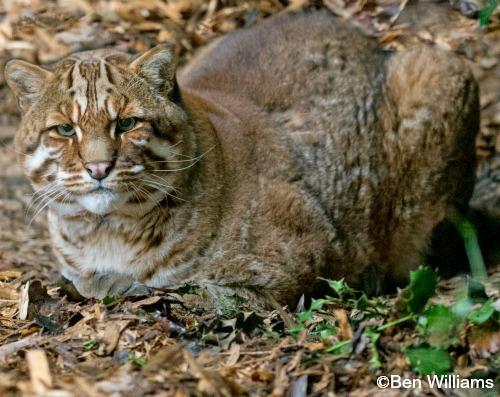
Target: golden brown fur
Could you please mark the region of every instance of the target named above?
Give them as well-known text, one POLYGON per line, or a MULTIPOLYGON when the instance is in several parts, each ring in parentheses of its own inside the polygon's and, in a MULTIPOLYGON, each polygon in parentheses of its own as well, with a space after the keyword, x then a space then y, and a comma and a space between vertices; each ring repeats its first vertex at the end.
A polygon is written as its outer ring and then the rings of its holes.
MULTIPOLYGON (((66 115, 58 123, 72 123, 82 130, 62 146, 58 167, 75 172, 79 189, 66 187, 57 200, 71 200, 76 207, 50 204, 49 216, 55 251, 63 264, 63 271, 84 295, 95 296, 133 291, 141 283, 154 287, 178 285, 187 282, 208 284, 223 291, 235 291, 245 296, 271 296, 282 303, 292 303, 301 293, 310 292, 319 276, 341 278, 358 285, 374 268, 379 275, 404 276, 410 268, 420 264, 432 229, 443 219, 449 205, 461 207, 468 201, 473 182, 474 138, 478 125, 477 87, 467 67, 455 55, 424 47, 395 54, 383 53, 375 43, 325 12, 278 16, 253 28, 230 34, 207 47, 179 76, 180 97, 174 76, 175 65, 168 48, 158 47, 130 64, 123 56, 87 52, 74 58, 90 65, 83 78, 104 62, 112 67, 111 95, 100 98, 107 85, 85 93, 93 101, 73 119, 70 111, 80 99, 69 97, 64 85, 65 61, 49 76, 18 63, 7 65, 7 77, 26 113, 16 139, 17 150, 30 155, 44 139, 48 148, 63 140, 52 131, 40 134, 47 124, 46 115, 66 106, 66 115), (123 193, 118 201, 117 193, 81 198, 85 191, 83 163, 90 160, 113 160, 116 170, 108 177, 116 181, 110 188, 123 193), (122 117, 138 117, 138 124, 130 131, 113 137, 113 122, 122 117), (38 73, 39 90, 25 94, 18 75, 38 73), (118 179, 140 164, 145 170, 118 179), (127 183, 135 184, 136 194, 127 193, 127 183), (137 146, 132 140, 148 140, 146 147, 137 146)), ((27 171, 36 188, 40 188, 42 172, 27 171)), ((27 165, 31 157, 20 156, 27 165)))
POLYGON ((500 132, 492 136, 482 135, 482 144, 481 149, 488 151, 488 156, 482 160, 479 164, 477 172, 477 182, 475 186, 472 198, 470 203, 471 207, 477 210, 488 217, 500 222, 500 132))

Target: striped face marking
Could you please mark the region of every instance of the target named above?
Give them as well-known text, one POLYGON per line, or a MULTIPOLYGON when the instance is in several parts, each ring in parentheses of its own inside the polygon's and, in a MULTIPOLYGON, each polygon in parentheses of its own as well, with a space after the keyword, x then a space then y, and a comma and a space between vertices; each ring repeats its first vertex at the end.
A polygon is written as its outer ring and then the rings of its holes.
POLYGON ((62 60, 51 72, 19 60, 6 64, 6 80, 17 97, 24 118, 15 138, 15 145, 26 174, 31 180, 35 193, 32 206, 35 215, 48 208, 48 223, 55 253, 67 275, 98 272, 126 273, 136 278, 151 278, 157 260, 170 256, 181 263, 184 244, 175 236, 188 235, 196 225, 182 222, 171 227, 174 211, 189 221, 191 211, 177 203, 184 201, 182 188, 188 188, 195 165, 204 158, 204 153, 198 153, 197 140, 182 106, 182 100, 175 82, 175 67, 170 48, 160 46, 131 61, 128 55, 106 50, 79 53, 62 60))
MULTIPOLYGON (((166 198, 174 198, 176 188, 196 156, 186 151, 193 148, 186 145, 179 133, 186 119, 183 109, 169 100, 163 89, 168 86, 169 80, 159 80, 161 63, 157 62, 148 63, 148 58, 141 57, 139 64, 130 63, 127 55, 103 50, 75 54, 57 64, 53 73, 36 71, 41 79, 38 98, 30 97, 33 102, 25 114, 16 141, 18 151, 25 154, 21 159, 27 174, 40 194, 47 192, 54 204, 63 202, 73 204, 76 213, 88 212, 101 215, 123 210, 136 212, 139 207, 147 210, 166 198), (147 79, 150 73, 154 73, 154 80, 147 79)), ((14 77, 34 72, 22 63, 14 77)))

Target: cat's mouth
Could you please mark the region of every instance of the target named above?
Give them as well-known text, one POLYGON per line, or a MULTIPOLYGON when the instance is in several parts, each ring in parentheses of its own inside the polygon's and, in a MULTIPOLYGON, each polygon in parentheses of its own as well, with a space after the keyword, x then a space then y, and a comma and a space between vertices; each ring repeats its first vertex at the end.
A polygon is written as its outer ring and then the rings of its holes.
POLYGON ((111 193, 115 193, 115 191, 114 190, 107 187, 105 187, 101 185, 98 186, 88 191, 86 194, 101 193, 105 193, 109 192, 111 193))
POLYGON ((124 192, 119 192, 103 186, 99 186, 90 190, 86 193, 77 197, 78 203, 88 211, 98 215, 106 215, 120 208, 128 199, 129 194, 124 192))

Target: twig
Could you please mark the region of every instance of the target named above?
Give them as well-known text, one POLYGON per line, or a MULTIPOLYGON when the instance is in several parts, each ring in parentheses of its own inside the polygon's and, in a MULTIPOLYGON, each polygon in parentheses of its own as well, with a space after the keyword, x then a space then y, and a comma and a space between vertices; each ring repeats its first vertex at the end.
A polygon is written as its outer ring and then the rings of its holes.
POLYGON ((45 338, 37 335, 6 344, 0 347, 0 362, 6 358, 10 355, 15 353, 23 349, 31 346, 39 342, 45 338))

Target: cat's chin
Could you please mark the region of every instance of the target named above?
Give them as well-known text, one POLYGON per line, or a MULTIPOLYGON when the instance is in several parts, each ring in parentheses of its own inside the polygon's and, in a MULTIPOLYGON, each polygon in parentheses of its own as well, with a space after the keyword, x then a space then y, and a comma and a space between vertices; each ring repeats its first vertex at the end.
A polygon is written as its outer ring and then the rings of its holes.
POLYGON ((79 196, 77 199, 80 205, 88 211, 98 215, 105 215, 117 210, 124 205, 129 196, 125 193, 108 190, 101 190, 79 196))

